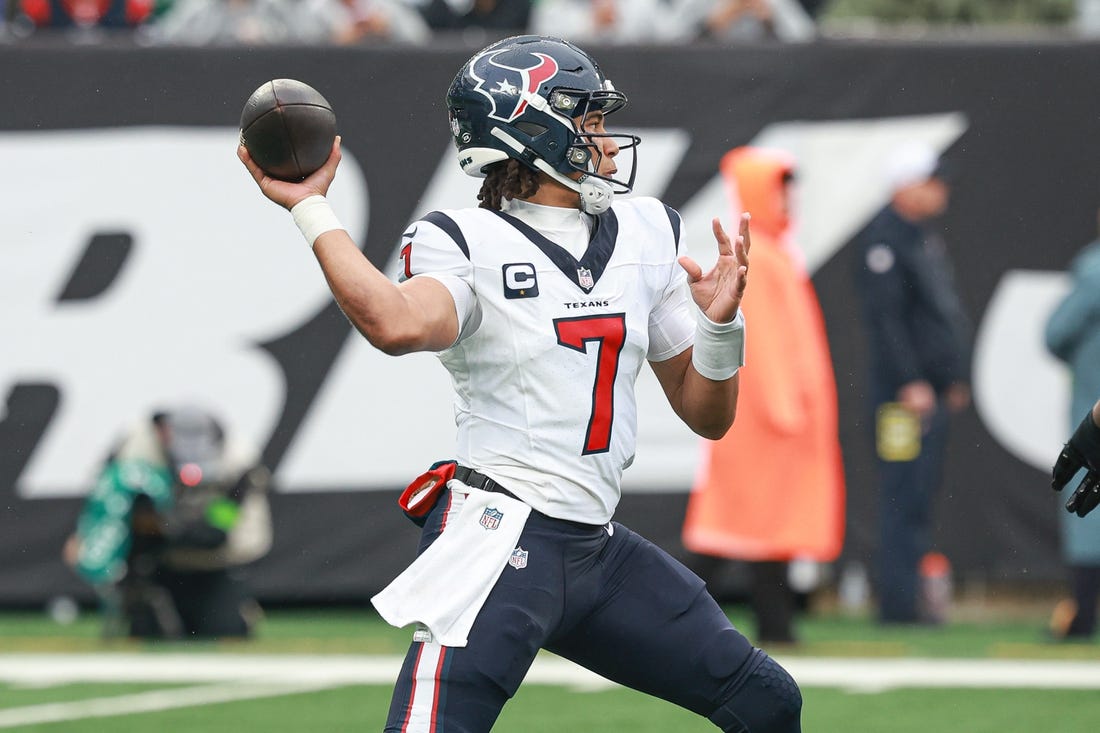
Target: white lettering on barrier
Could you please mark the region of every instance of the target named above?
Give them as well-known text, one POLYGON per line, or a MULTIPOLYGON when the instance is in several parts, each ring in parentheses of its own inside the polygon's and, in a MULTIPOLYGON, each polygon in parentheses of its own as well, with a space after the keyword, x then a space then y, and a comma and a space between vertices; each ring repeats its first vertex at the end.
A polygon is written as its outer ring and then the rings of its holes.
MULTIPOLYGON (((10 185, 4 193, 4 235, 0 248, 0 406, 16 383, 53 383, 60 392, 59 408, 17 484, 19 495, 32 498, 84 493, 121 429, 156 406, 189 398, 217 409, 240 433, 262 445, 278 421, 285 396, 284 377, 276 361, 257 345, 293 331, 330 302, 327 288, 288 213, 282 217, 259 193, 234 154, 239 131, 229 128, 159 127, 69 131, 0 133, 0 156, 10 185), (93 234, 124 231, 134 239, 130 255, 114 281, 96 298, 57 301, 93 234)), ((344 223, 354 231, 365 231, 367 199, 363 175, 346 150, 340 178, 331 195, 344 223)))
POLYGON ((1070 376, 1068 368, 1045 350, 1045 322, 1070 289, 1071 281, 1067 273, 1020 270, 1011 270, 1004 274, 990 300, 976 334, 973 364, 973 395, 975 408, 988 432, 1009 452, 1024 462, 1048 475, 1062 445, 1071 433, 1070 398, 1070 376))

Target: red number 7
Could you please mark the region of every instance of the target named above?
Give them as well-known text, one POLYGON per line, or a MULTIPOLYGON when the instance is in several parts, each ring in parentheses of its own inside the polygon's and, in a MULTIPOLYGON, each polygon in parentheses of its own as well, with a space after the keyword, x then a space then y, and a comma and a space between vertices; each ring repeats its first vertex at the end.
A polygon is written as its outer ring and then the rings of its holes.
POLYGON ((592 409, 587 429, 582 455, 607 452, 610 447, 610 439, 614 413, 614 387, 620 355, 626 339, 625 313, 554 319, 554 325, 559 345, 587 354, 587 344, 591 341, 598 341, 597 364, 592 393, 592 409))

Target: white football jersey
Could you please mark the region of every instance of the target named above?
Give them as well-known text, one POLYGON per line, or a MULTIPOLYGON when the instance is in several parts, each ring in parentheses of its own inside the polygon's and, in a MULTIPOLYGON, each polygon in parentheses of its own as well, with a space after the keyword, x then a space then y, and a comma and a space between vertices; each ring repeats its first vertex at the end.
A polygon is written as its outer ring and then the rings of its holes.
POLYGON ((550 516, 591 524, 608 523, 619 501, 621 473, 633 461, 637 428, 635 381, 645 360, 663 361, 685 351, 693 342, 695 322, 684 272, 678 265, 680 216, 655 198, 622 200, 597 217, 588 248, 579 260, 512 213, 473 208, 430 213, 410 226, 402 240, 403 279, 424 274, 440 279, 454 294, 461 328, 457 342, 438 355, 452 376, 456 393, 457 461, 489 476, 538 511, 550 516))

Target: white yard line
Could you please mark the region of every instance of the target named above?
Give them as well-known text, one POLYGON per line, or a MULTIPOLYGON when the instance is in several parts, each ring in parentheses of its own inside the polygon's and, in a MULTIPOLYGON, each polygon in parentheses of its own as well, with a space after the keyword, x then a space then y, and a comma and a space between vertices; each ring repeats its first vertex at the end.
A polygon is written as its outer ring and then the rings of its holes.
MULTIPOLYGON (((0 654, 0 682, 37 686, 79 682, 184 683, 232 682, 316 683, 331 685, 391 683, 403 662, 401 657, 356 655, 279 655, 216 653, 103 653, 83 654, 0 654)), ((920 658, 817 658, 792 656, 778 660, 805 686, 875 689, 907 687, 968 687, 1100 689, 1100 661, 920 658)), ((596 687, 612 685, 606 680, 563 659, 550 655, 540 655, 525 679, 528 683, 596 687)))
POLYGON ((42 704, 0 710, 0 728, 7 728, 64 721, 160 711, 171 709, 307 692, 325 688, 330 685, 274 683, 237 683, 232 685, 218 684, 168 690, 158 690, 126 695, 105 697, 71 702, 42 704))
POLYGON ((254 655, 207 653, 107 653, 94 654, 0 654, 0 681, 29 685, 51 685, 81 682, 153 683, 260 682, 317 682, 329 684, 363 684, 393 682, 403 660, 398 656, 254 655))
POLYGON ((829 687, 871 692, 902 688, 964 688, 1063 689, 1100 689, 1100 662, 1084 661, 1067 661, 964 659, 877 659, 805 658, 793 657, 779 660, 801 685, 809 687, 829 687))
MULTIPOLYGON (((394 680, 403 659, 393 656, 190 654, 103 653, 99 654, 0 654, 0 682, 20 686, 46 686, 71 683, 195 683, 198 687, 148 692, 80 701, 0 709, 0 728, 37 723, 142 712, 288 694, 356 684, 389 684, 394 680)), ((908 687, 937 688, 1100 689, 1100 662, 1019 660, 834 658, 785 657, 779 660, 803 686, 840 688, 860 692, 874 692, 908 687)), ((606 689, 612 683, 565 660, 548 655, 539 656, 526 678, 527 683, 561 685, 584 690, 606 689)))

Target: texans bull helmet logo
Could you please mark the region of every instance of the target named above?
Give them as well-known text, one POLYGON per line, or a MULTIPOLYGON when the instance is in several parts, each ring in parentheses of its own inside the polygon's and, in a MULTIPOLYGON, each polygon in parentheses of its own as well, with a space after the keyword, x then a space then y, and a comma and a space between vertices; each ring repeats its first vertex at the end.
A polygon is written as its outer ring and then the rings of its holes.
POLYGON ((471 75, 477 82, 474 90, 487 98, 491 105, 490 118, 509 123, 521 116, 528 104, 527 94, 537 94, 540 87, 559 72, 558 62, 547 54, 510 48, 486 51, 473 59, 469 66, 471 75))

